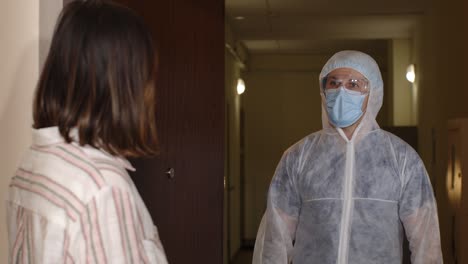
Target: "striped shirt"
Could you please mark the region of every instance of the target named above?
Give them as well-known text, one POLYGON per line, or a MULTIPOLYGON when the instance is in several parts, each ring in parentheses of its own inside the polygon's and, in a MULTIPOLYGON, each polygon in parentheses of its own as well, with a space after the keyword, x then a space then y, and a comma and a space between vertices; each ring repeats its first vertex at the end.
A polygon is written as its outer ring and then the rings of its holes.
POLYGON ((33 144, 26 154, 10 184, 7 204, 9 251, 9 263, 164 263, 168 263, 156 228, 147 209, 126 170, 134 170, 127 160, 113 156, 104 151, 88 146, 80 146, 75 142, 78 137, 71 135, 76 140, 70 144, 66 143, 55 126, 33 131, 33 144))

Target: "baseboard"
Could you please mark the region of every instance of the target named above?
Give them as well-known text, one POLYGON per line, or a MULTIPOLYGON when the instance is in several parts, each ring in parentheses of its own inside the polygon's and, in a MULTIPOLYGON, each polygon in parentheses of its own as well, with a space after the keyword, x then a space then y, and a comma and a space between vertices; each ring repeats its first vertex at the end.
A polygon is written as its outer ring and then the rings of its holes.
POLYGON ((255 239, 243 239, 242 242, 242 248, 245 249, 253 249, 255 245, 255 239))

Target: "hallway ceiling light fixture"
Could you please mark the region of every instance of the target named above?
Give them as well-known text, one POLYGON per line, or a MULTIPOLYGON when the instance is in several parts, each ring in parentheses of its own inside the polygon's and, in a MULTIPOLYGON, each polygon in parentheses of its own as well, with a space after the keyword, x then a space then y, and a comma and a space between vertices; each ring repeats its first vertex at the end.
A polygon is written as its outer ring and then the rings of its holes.
POLYGON ((236 16, 235 19, 238 20, 243 20, 246 18, 243 16, 236 16))
POLYGON ((243 92, 244 94, 245 88, 246 90, 245 84, 243 80, 239 78, 237 84, 237 92, 240 96, 243 92))
POLYGON ((415 74, 415 68, 414 64, 410 64, 407 68, 406 74, 406 78, 409 82, 414 83, 416 75, 415 74))

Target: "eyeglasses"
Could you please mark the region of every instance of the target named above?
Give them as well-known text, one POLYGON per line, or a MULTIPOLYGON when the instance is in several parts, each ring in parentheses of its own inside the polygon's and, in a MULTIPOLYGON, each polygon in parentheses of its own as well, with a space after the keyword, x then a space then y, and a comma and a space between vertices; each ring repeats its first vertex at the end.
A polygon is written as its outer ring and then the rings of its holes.
POLYGON ((343 87, 349 91, 358 92, 361 94, 367 94, 369 91, 369 81, 365 78, 360 78, 350 75, 331 75, 323 78, 321 83, 323 91, 330 89, 337 89, 343 87))

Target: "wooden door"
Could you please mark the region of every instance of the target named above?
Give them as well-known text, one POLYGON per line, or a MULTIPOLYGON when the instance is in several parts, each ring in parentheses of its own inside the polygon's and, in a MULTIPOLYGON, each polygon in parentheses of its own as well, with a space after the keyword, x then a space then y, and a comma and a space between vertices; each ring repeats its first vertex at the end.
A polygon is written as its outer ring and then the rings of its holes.
POLYGON ((223 245, 223 184, 224 160, 224 0, 154 0, 150 1, 132 0, 115 0, 134 10, 142 16, 152 31, 159 50, 159 71, 157 83, 157 123, 162 153, 156 158, 131 161, 137 170, 132 176, 156 224, 169 261, 176 264, 195 263, 222 263, 223 245), (170 179, 165 172, 170 168, 174 168, 174 178, 170 179))

